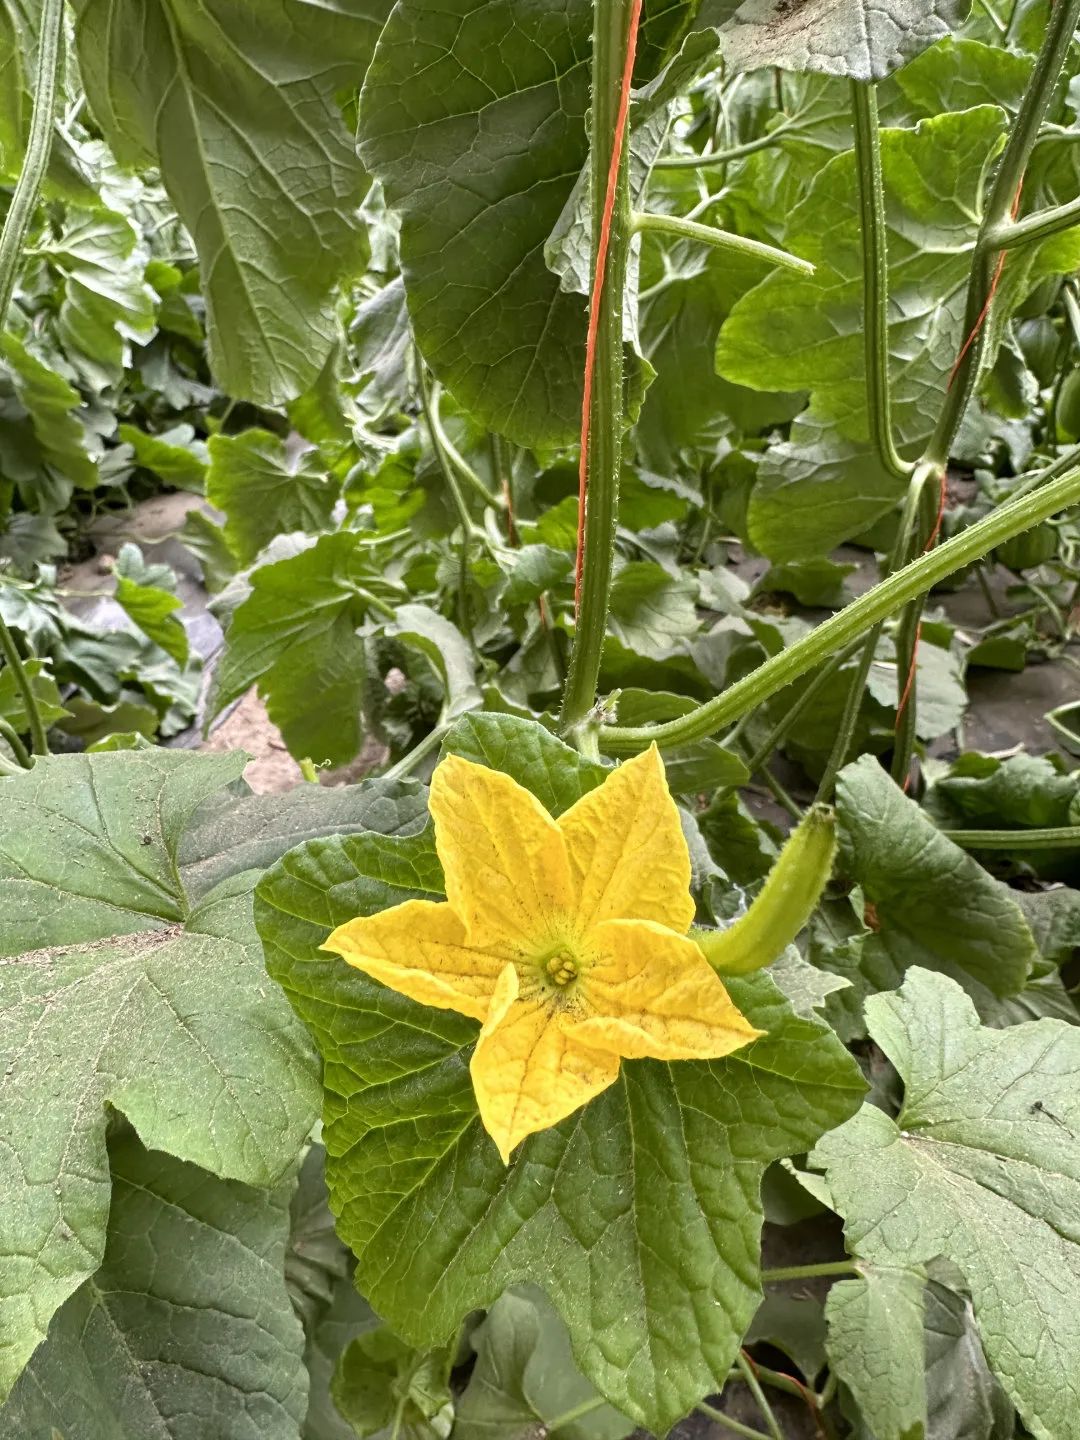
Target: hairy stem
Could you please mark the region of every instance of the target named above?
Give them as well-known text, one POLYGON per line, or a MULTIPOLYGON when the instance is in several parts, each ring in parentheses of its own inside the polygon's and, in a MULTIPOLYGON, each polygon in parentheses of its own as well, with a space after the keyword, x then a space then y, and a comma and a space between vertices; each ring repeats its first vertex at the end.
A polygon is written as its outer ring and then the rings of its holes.
POLYGON ((632 228, 627 164, 629 79, 640 0, 611 0, 595 6, 592 70, 592 141, 589 160, 592 213, 592 277, 582 432, 587 438, 580 461, 578 597, 575 631, 560 723, 564 733, 578 728, 594 704, 606 628, 613 567, 624 428, 623 299, 632 228))
POLYGON ((776 1283, 786 1281, 854 1275, 859 1273, 856 1263, 850 1259, 796 1266, 784 1267, 762 1270, 761 1275, 762 1284, 776 1283))
POLYGON ((651 212, 637 212, 632 216, 633 230, 643 233, 660 233, 695 241, 714 247, 750 256, 807 275, 813 275, 815 268, 813 264, 776 247, 683 217, 651 212))
POLYGON ((943 832, 950 841, 964 849, 973 850, 1008 850, 1065 849, 1080 848, 1080 825, 1054 828, 1035 828, 1028 830, 947 830, 943 832))
POLYGON ((0 737, 7 742, 18 766, 24 769, 29 769, 32 763, 29 755, 18 734, 7 720, 0 718, 0 737))
POLYGON ((889 376, 888 318, 888 277, 885 202, 881 161, 876 88, 870 83, 851 81, 856 170, 859 194, 863 263, 864 338, 868 412, 871 436, 881 465, 896 478, 906 478, 912 468, 898 454, 893 438, 889 376))
POLYGON ((740 1351, 736 1359, 736 1365, 742 1377, 749 1388, 768 1430, 774 1440, 784 1440, 783 1433, 760 1384, 753 1365, 744 1351, 740 1351))
POLYGON ((853 641, 957 570, 966 567, 1000 545, 1080 501, 1080 451, 1071 451, 1067 469, 1063 459, 1036 478, 1048 481, 1034 494, 1026 486, 1012 499, 932 551, 922 554, 721 694, 684 715, 662 724, 623 728, 601 725, 599 734, 602 751, 611 755, 636 753, 654 742, 663 747, 674 747, 713 735, 853 641), (1063 469, 1054 480, 1049 476, 1063 469))
POLYGON ((661 157, 654 162, 653 169, 705 168, 722 166, 778 144, 786 131, 799 128, 786 121, 766 134, 755 139, 729 148, 692 155, 678 155, 661 157))
POLYGON ((40 25, 38 59, 30 133, 25 158, 0 237, 0 333, 5 329, 22 251, 48 165, 51 149, 56 96, 56 85, 62 35, 63 0, 43 0, 40 25))
POLYGON ((713 1406, 704 1401, 699 1403, 697 1409, 704 1415, 726 1430, 747 1440, 771 1440, 770 1436, 765 1433, 736 1420, 722 1412, 713 1406))
POLYGON ((993 230, 989 237, 991 243, 1000 250, 1006 250, 1044 239, 1056 233, 1080 224, 1080 198, 1063 204, 1038 211, 1017 221, 1007 221, 993 230))

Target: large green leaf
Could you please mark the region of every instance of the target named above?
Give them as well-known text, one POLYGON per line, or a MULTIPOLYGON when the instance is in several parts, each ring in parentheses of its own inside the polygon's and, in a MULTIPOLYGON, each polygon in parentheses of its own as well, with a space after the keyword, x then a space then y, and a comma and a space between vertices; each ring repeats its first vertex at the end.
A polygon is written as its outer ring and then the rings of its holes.
POLYGON ((365 179, 334 101, 360 84, 388 6, 383 0, 326 3, 310 0, 76 0, 78 60, 95 118, 118 157, 134 165, 159 166, 170 195, 196 243, 209 310, 209 339, 215 374, 228 394, 279 405, 302 393, 316 378, 336 336, 332 289, 358 257, 356 213, 365 179))
POLYGON ((319 949, 332 925, 415 896, 438 896, 442 881, 430 830, 396 841, 376 834, 329 839, 298 848, 259 884, 259 922, 271 973, 283 985, 323 1051, 328 1184, 341 1233, 358 1255, 358 1282, 375 1307, 408 1343, 421 1347, 444 1343, 467 1311, 491 1303, 511 1282, 530 1281, 546 1290, 567 1323, 578 1366, 610 1403, 661 1433, 722 1381, 761 1296, 757 1278, 761 1176, 772 1158, 797 1152, 851 1111, 863 1085, 850 1058, 822 1023, 795 1015, 767 975, 731 983, 735 1003, 768 1035, 728 1059, 713 1063, 625 1063, 619 1083, 561 1126, 531 1139, 506 1169, 479 1123, 466 1063, 477 1025, 453 1012, 428 1010, 372 982, 319 949))
POLYGON ((570 441, 580 422, 580 378, 584 359, 585 306, 581 295, 564 292, 545 262, 544 245, 564 209, 587 155, 586 129, 592 5, 579 0, 555 8, 538 0, 453 0, 435 10, 421 0, 398 0, 383 33, 362 91, 359 152, 402 217, 401 258, 413 327, 425 358, 458 399, 494 429, 523 444, 570 441))
POLYGON ((559 815, 602 782, 607 772, 600 763, 588 760, 538 724, 509 715, 486 713, 466 716, 459 720, 448 733, 444 741, 444 751, 507 773, 535 795, 552 814, 559 815))
MULTIPOLYGON (((135 464, 151 471, 169 485, 201 494, 204 490, 207 470, 207 452, 205 444, 195 438, 194 427, 183 423, 159 434, 149 434, 132 425, 120 424, 117 430, 118 439, 132 446, 135 464)), ((195 511, 193 514, 206 521, 201 512, 195 511)))
POLYGON ((207 712, 213 716, 257 682, 271 717, 294 755, 343 765, 355 757, 362 741, 361 716, 366 669, 363 641, 357 632, 368 612, 367 586, 373 583, 364 537, 350 531, 323 536, 297 553, 261 566, 251 574, 250 593, 234 612, 227 631, 225 652, 216 670, 207 712))
POLYGON ((207 476, 207 498, 226 515, 224 530, 227 543, 242 566, 249 564, 276 535, 292 531, 320 532, 328 526, 339 488, 331 482, 315 451, 298 453, 268 431, 252 429, 235 436, 214 435, 209 442, 210 467, 207 476))
POLYGON ((291 1184, 267 1190, 224 1180, 143 1146, 129 1132, 110 1143, 112 1191, 103 1264, 64 1305, 0 1415, 0 1430, 15 1440, 50 1440, 60 1434, 79 1440, 297 1440, 307 1392, 300 1325, 290 1303, 282 1272, 291 1184))
POLYGON ((915 803, 904 796, 873 757, 866 756, 841 772, 837 788, 842 863, 847 874, 859 883, 873 907, 877 938, 899 969, 915 964, 936 969, 1002 997, 1021 991, 1038 954, 1030 928, 1008 889, 941 833, 915 803))
MULTIPOLYGON (((147 751, 40 759, 26 775, 4 781, 0 829, 0 1015, 4 1094, 0 1115, 0 1269, 0 1385, 5 1391, 45 1332, 52 1313, 100 1264, 110 1197, 105 1142, 110 1107, 126 1115, 145 1144, 246 1184, 275 1184, 295 1158, 319 1104, 317 1076, 306 1037, 273 987, 266 986, 251 917, 251 891, 261 866, 281 856, 298 835, 363 825, 363 806, 351 820, 345 812, 351 792, 335 797, 313 785, 284 800, 213 796, 240 776, 245 757, 147 751)), ((382 792, 370 802, 382 816, 389 802, 382 792)))
POLYGON ((794 0, 745 0, 721 31, 722 50, 733 68, 747 70, 770 66, 849 77, 860 80, 880 79, 961 24, 970 8, 971 0, 794 0))
POLYGON ((967 1281, 988 1360, 1037 1440, 1058 1440, 1074 1432, 1080 1389, 1080 1154, 1080 1029, 1057 1020, 1038 1020, 1000 1031, 983 1030, 971 1002, 952 980, 917 968, 909 973, 900 992, 872 997, 866 1004, 870 1033, 896 1067, 905 1085, 905 1100, 896 1120, 870 1105, 818 1144, 811 1160, 826 1171, 835 1206, 843 1217, 849 1244, 856 1253, 881 1266, 913 1266, 943 1256, 958 1266, 967 1281))

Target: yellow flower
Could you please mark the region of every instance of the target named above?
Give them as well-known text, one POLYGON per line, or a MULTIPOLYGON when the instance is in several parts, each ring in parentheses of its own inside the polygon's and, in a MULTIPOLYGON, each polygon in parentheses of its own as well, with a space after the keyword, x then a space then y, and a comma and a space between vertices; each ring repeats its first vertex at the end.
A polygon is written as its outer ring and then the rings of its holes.
POLYGON ((556 821, 533 795, 505 774, 450 755, 434 771, 430 800, 437 850, 445 875, 447 903, 412 901, 338 927, 324 945, 369 976, 425 1005, 456 1010, 482 1023, 470 1067, 481 1118, 505 1162, 521 1139, 554 1125, 615 1082, 622 1058, 722 1058, 760 1035, 738 1011, 718 977, 687 932, 694 914, 689 853, 656 747, 622 765, 556 821))

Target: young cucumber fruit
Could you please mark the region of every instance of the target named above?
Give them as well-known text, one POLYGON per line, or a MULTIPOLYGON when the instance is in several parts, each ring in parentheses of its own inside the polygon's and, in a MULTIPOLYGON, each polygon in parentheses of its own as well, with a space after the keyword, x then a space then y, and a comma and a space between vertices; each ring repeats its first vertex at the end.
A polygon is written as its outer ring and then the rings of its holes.
POLYGON ((830 806, 813 806, 784 845, 763 886, 744 916, 723 931, 694 929, 689 933, 719 974, 745 975, 771 964, 797 936, 813 912, 832 873, 837 844, 835 815, 830 806))

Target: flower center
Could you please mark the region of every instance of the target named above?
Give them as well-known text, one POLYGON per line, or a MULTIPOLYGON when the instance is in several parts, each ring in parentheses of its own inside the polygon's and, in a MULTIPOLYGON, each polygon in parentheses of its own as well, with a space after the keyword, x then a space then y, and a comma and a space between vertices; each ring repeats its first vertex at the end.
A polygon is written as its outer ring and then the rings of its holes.
POLYGON ((575 958, 566 949, 560 949, 548 958, 544 965, 545 972, 550 980, 558 987, 564 987, 570 984, 579 974, 578 964, 575 958))

